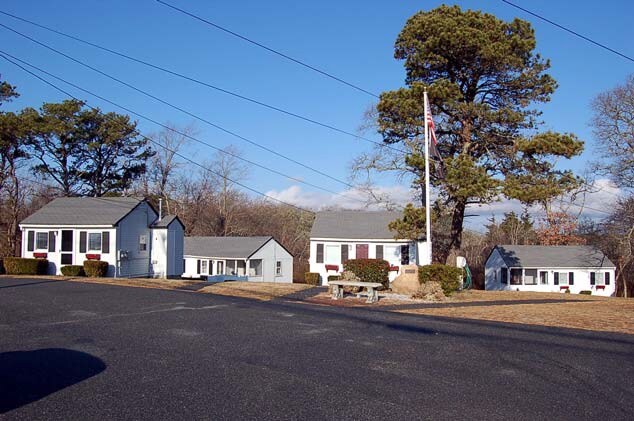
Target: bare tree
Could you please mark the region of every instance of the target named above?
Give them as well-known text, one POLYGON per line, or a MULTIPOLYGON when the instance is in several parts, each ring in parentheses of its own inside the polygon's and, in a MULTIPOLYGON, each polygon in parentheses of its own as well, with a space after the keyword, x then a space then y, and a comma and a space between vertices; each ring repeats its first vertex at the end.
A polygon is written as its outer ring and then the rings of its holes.
POLYGON ((232 146, 228 146, 221 151, 216 152, 213 159, 208 166, 215 172, 211 176, 218 187, 216 206, 219 221, 217 234, 221 236, 226 236, 240 234, 240 225, 235 223, 240 207, 238 206, 244 198, 244 194, 237 189, 235 182, 240 182, 244 180, 248 177, 248 169, 245 164, 236 157, 241 155, 240 151, 236 148, 232 146))

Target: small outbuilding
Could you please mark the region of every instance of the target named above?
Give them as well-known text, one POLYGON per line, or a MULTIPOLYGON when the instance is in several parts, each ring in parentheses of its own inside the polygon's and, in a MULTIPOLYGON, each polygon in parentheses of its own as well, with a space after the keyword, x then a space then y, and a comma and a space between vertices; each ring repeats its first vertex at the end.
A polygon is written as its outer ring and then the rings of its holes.
POLYGON ((107 277, 178 277, 182 274, 184 226, 177 217, 171 216, 161 219, 156 211, 146 200, 132 197, 64 197, 55 199, 22 221, 20 225, 22 232, 22 257, 35 258, 46 258, 49 263, 48 273, 60 275, 62 265, 82 265, 85 260, 97 260, 109 262, 107 277))
POLYGON ((612 296, 615 292, 615 266, 604 253, 592 246, 550 246, 528 245, 497 245, 491 252, 485 264, 485 290, 502 290, 548 292, 563 292, 578 293, 582 291, 591 291, 593 295, 612 296))
POLYGON ((218 282, 233 280, 259 282, 293 283, 293 257, 273 236, 258 236, 256 237, 185 237, 184 248, 184 260, 185 270, 182 277, 189 278, 205 278, 211 281, 218 282))

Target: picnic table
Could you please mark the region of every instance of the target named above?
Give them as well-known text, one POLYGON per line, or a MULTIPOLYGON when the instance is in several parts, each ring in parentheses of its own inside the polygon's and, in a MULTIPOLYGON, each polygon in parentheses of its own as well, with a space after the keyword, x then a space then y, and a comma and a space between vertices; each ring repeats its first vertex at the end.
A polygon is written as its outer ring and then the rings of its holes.
POLYGON ((380 283, 368 282, 355 281, 351 281, 333 280, 334 281, 329 281, 329 285, 332 286, 332 299, 335 300, 343 298, 344 291, 343 287, 348 286, 354 286, 364 288, 367 290, 368 300, 367 298, 366 303, 373 303, 378 301, 378 297, 377 288, 384 286, 380 283))

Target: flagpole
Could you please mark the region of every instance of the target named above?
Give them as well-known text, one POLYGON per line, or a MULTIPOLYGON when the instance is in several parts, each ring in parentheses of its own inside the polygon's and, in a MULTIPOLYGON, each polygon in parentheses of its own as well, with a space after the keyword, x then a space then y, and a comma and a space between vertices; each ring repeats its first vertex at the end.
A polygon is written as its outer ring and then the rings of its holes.
POLYGON ((431 226, 430 192, 430 182, 429 159, 429 125, 428 116, 430 116, 427 93, 426 88, 424 91, 424 134, 425 144, 424 148, 425 152, 425 199, 426 221, 426 240, 427 246, 426 250, 428 259, 427 264, 431 264, 432 259, 431 226))

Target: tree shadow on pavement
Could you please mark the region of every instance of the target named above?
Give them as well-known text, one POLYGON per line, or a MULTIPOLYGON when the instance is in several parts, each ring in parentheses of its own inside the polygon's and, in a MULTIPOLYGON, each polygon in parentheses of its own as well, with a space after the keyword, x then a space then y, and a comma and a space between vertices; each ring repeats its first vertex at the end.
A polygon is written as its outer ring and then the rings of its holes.
POLYGON ((104 371, 106 366, 102 360, 87 353, 68 349, 53 348, 28 351, 20 351, 0 353, 0 414, 7 412, 43 398, 51 394, 92 377, 104 371))

